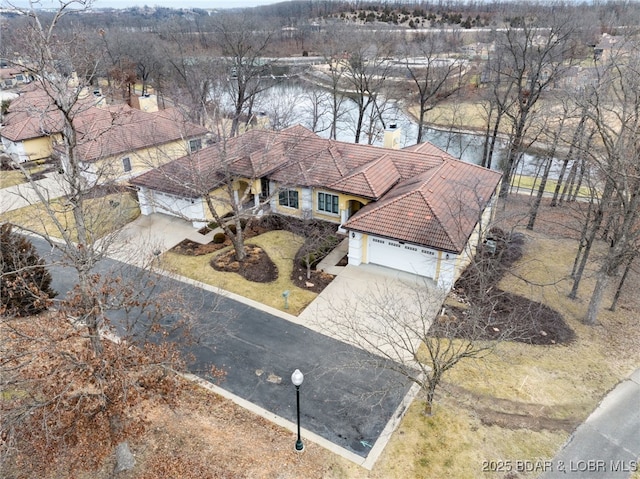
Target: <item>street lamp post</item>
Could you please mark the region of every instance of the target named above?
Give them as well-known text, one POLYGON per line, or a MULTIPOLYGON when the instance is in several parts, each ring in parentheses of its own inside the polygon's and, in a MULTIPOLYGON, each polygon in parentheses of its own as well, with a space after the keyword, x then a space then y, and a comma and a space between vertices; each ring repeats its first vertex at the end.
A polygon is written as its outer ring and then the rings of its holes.
POLYGON ((295 450, 300 452, 304 450, 304 445, 301 439, 300 428, 300 398, 299 389, 301 384, 303 383, 304 377, 303 373, 297 368, 293 373, 291 377, 292 382, 296 388, 297 414, 297 440, 295 444, 295 450))

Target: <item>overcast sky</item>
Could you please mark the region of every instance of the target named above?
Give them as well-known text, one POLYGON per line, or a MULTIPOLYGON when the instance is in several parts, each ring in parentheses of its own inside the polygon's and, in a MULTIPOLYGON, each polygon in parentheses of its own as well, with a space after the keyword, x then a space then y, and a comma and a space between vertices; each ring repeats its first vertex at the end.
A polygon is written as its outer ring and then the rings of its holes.
POLYGON ((142 6, 146 5, 150 7, 157 6, 176 8, 226 8, 251 7, 276 3, 283 0, 182 0, 178 1, 174 0, 94 0, 94 4, 95 8, 108 7, 121 8, 125 8, 133 6, 142 6))
MULTIPOLYGON (((271 4, 287 0, 177 0, 94 0, 93 3, 94 8, 104 8, 108 7, 119 8, 125 8, 135 6, 147 6, 151 7, 158 6, 174 8, 227 8, 252 7, 271 4)), ((54 0, 41 0, 39 3, 42 8, 50 8, 58 6, 58 2, 54 0)), ((25 7, 29 4, 24 0, 12 0, 11 3, 18 6, 25 7)), ((4 7, 8 6, 6 0, 0 0, 0 5, 4 7)))

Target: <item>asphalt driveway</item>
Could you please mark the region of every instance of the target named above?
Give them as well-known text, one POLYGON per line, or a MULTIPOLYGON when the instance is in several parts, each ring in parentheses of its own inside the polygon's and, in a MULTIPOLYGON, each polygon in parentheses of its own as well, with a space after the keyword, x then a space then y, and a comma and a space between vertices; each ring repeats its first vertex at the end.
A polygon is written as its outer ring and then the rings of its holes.
MULTIPOLYGON (((209 380, 208 372, 212 363, 227 373, 219 386, 275 414, 291 421, 295 421, 295 390, 290 381, 291 374, 297 367, 306 375, 301 390, 301 421, 304 428, 362 457, 366 457, 388 422, 393 416, 410 386, 404 378, 384 368, 361 350, 236 300, 218 295, 205 289, 159 275, 157 287, 159 291, 169 291, 184 298, 196 320, 197 342, 184 348, 196 358, 189 366, 191 372, 209 380)), ((70 268, 58 265, 51 267, 53 286, 62 296, 74 285, 75 276, 70 268)), ((140 271, 135 267, 110 259, 104 259, 97 269, 103 273, 112 270, 123 275, 132 275, 140 271)), ((35 239, 34 243, 47 263, 58 263, 57 252, 43 241, 35 239)))

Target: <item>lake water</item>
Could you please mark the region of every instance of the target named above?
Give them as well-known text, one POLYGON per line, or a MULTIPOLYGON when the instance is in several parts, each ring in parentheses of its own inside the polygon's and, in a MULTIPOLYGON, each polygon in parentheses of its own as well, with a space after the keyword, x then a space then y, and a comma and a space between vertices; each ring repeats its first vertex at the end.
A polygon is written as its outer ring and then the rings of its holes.
MULTIPOLYGON (((314 131, 321 137, 329 138, 331 121, 331 93, 311 84, 297 80, 291 80, 276 85, 262 92, 255 102, 253 112, 268 117, 272 126, 277 129, 285 128, 296 124, 300 124, 314 131)), ((453 156, 467 162, 479 164, 482 158, 483 137, 479 135, 428 128, 424 139, 444 150, 453 156)), ((401 148, 417 143, 417 123, 409 116, 405 114, 396 102, 388 102, 380 107, 380 113, 386 126, 396 124, 402 131, 401 148)), ((348 98, 343 98, 340 106, 337 132, 336 136, 339 141, 354 142, 358 111, 355 102, 348 98)), ((368 129, 371 118, 370 111, 365 120, 360 142, 382 146, 384 128, 380 121, 376 121, 374 128, 368 129)), ((539 157, 525 153, 518 172, 527 175, 535 175, 540 163, 539 157)), ((491 167, 498 170, 501 156, 505 155, 505 143, 501 142, 497 147, 491 167)), ((560 162, 555 161, 550 176, 558 178, 560 162)))

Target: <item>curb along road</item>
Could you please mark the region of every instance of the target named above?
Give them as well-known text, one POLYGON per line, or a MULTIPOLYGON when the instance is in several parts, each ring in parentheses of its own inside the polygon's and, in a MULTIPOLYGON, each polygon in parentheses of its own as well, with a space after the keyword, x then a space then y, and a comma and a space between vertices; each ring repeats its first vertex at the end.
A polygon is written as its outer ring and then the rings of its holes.
MULTIPOLYGON (((251 306, 193 285, 158 275, 155 287, 160 290, 180 291, 196 318, 199 336, 197 344, 186 346, 185 351, 194 354, 196 359, 189 367, 190 372, 205 380, 211 363, 225 370, 226 376, 219 386, 233 395, 289 422, 295 422, 295 393, 289 379, 293 370, 298 368, 306 375, 301 390, 301 422, 305 429, 342 449, 348 459, 359 457, 364 467, 370 466, 393 430, 389 425, 397 422, 405 408, 403 401, 411 387, 404 378, 380 366, 373 365, 367 354, 356 348, 251 306), (219 311, 232 312, 232 320, 220 320, 219 311)), ((76 281, 72 270, 58 264, 56 253, 41 239, 32 239, 43 259, 48 263, 54 280, 52 286, 63 297, 76 281)), ((103 273, 114 270, 123 275, 138 271, 137 267, 104 258, 95 272, 103 273)), ((116 324, 119 316, 114 311, 113 319, 116 324)))
POLYGON ((610 392, 604 398, 588 419, 575 430, 553 460, 545 462, 540 479, 573 478, 588 479, 626 479, 640 469, 640 388, 640 369, 637 369, 630 377, 622 381, 610 392))

